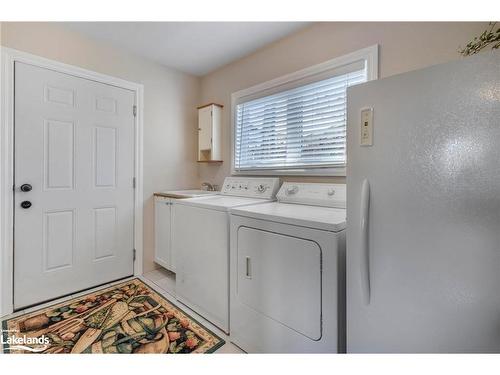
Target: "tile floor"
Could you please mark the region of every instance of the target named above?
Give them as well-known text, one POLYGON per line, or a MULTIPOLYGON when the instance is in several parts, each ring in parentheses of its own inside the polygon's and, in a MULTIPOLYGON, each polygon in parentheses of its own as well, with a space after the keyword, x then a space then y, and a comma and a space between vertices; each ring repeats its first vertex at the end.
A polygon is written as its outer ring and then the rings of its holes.
MULTIPOLYGON (((177 306, 227 342, 221 348, 216 351, 217 354, 221 353, 244 353, 242 350, 230 342, 229 338, 226 334, 192 310, 178 302, 175 297, 175 274, 164 269, 158 269, 145 274, 139 278, 165 297, 173 304, 177 306)), ((8 319, 20 315, 27 313, 74 298, 75 298, 106 287, 121 283, 127 279, 123 279, 118 281, 77 293, 55 300, 26 309, 18 311, 15 313, 1 318, 0 320, 8 319)), ((1 347, 0 351, 3 351, 1 347)))
POLYGON ((225 340, 226 344, 216 351, 216 353, 244 353, 242 350, 230 342, 229 337, 219 329, 192 310, 175 299, 175 274, 164 269, 158 269, 147 273, 141 278, 163 295, 173 304, 177 306, 219 336, 225 340))

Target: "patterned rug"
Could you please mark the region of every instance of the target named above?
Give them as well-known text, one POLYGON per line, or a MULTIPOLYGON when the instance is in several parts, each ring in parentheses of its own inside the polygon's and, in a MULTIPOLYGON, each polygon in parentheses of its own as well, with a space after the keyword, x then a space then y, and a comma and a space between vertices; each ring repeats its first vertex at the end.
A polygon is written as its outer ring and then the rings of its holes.
POLYGON ((74 299, 27 314, 2 321, 4 353, 41 353, 45 354, 70 353, 212 353, 225 343, 222 339, 203 326, 138 279, 133 279, 74 299))

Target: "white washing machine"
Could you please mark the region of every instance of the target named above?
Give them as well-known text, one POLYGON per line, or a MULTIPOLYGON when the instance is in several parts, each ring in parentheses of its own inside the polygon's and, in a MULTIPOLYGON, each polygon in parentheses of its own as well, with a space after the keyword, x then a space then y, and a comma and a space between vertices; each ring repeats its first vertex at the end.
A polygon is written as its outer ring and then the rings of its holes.
POLYGON ((176 295, 177 299, 226 332, 229 333, 229 208, 261 204, 275 200, 276 193, 279 187, 279 178, 270 178, 226 177, 220 194, 216 196, 177 200, 173 201, 172 210, 175 218, 172 222, 172 249, 176 256, 176 295))
POLYGON ((254 206, 235 208, 230 211, 230 313, 231 341, 247 352, 258 353, 330 353, 345 352, 345 264, 346 186, 337 184, 301 183, 284 183, 277 194, 278 201, 254 206))

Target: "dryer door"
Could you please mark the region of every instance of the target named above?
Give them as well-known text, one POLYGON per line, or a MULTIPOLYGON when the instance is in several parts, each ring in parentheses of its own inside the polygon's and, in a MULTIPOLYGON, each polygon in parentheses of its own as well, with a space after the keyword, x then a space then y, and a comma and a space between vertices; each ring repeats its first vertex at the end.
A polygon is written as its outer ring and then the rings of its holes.
POLYGON ((322 254, 321 249, 317 242, 310 240, 248 227, 239 227, 237 241, 237 293, 240 302, 263 315, 283 325, 312 340, 319 340, 321 336, 321 304, 322 276, 321 272, 322 254))
POLYGON ((336 233, 246 217, 230 214, 230 340, 246 351, 254 353, 330 353, 343 352, 345 347, 345 315, 344 232, 336 233))

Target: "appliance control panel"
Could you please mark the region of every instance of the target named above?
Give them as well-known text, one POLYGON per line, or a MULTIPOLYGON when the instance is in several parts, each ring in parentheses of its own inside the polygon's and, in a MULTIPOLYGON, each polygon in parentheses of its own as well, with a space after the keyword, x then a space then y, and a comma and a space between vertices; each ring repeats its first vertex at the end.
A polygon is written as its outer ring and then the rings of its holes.
POLYGON ((269 178, 247 177, 226 177, 222 187, 221 194, 227 195, 256 198, 260 198, 274 200, 279 187, 279 178, 269 178))
POLYGON ((361 130, 360 137, 360 146, 373 146, 373 108, 363 108, 360 112, 361 116, 361 120, 360 129, 361 130))
POLYGON ((279 191, 277 197, 279 202, 330 207, 341 208, 346 208, 346 185, 344 184, 307 183, 284 182, 279 191))

